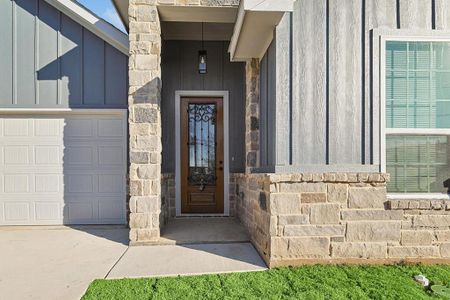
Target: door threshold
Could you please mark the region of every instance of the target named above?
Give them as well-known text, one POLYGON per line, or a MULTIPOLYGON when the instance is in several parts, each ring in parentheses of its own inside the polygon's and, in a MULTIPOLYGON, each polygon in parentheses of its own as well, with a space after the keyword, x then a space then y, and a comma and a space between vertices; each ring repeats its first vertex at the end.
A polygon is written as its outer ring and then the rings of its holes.
POLYGON ((216 217, 229 217, 229 215, 223 214, 179 214, 181 215, 177 215, 176 218, 190 218, 197 217, 201 218, 216 217))

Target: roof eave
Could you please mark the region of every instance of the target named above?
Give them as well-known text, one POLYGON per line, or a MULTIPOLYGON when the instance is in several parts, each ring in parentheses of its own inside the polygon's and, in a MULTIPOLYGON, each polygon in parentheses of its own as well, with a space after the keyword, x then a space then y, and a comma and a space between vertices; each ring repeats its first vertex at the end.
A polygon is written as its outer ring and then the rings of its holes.
POLYGON ((124 33, 109 23, 98 17, 74 1, 68 0, 44 0, 48 3, 65 14, 78 23, 126 55, 129 55, 129 42, 127 34, 124 33))

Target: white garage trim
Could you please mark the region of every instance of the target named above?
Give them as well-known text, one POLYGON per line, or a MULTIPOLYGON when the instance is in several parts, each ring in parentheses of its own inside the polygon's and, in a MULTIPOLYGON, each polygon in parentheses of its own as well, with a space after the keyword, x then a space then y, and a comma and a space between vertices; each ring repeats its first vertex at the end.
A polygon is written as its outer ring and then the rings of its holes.
POLYGON ((85 109, 63 110, 37 110, 9 109, 0 111, 0 225, 52 225, 75 224, 126 224, 126 200, 127 148, 127 110, 85 109))

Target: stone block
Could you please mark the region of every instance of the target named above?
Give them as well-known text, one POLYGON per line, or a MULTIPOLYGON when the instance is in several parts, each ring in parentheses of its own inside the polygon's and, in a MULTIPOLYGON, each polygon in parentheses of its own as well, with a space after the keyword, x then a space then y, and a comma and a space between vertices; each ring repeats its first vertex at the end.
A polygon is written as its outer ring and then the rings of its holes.
POLYGON ((403 211, 377 210, 342 210, 341 213, 342 220, 349 221, 361 221, 382 220, 402 220, 403 216, 403 211))
POLYGON ((340 204, 326 204, 322 204, 312 205, 310 208, 310 220, 311 224, 339 224, 340 218, 340 204))
POLYGON ((149 162, 150 158, 150 154, 149 152, 135 151, 131 151, 130 154, 130 163, 140 164, 144 164, 149 162))
POLYGON ((450 258, 450 243, 445 243, 440 245, 440 251, 441 257, 446 258, 450 258))
POLYGON ((333 258, 353 258, 376 259, 383 259, 387 257, 387 243, 373 243, 367 242, 369 243, 331 243, 331 253, 333 258))
POLYGON ((300 195, 298 194, 278 193, 270 194, 270 212, 272 215, 295 214, 301 214, 301 206, 300 195))
POLYGON ((401 235, 401 245, 406 246, 417 246, 421 245, 423 246, 427 246, 431 245, 433 239, 433 235, 431 231, 427 231, 407 230, 402 230, 401 235))
POLYGON ((347 206, 348 192, 348 185, 346 184, 327 184, 327 201, 331 203, 338 203, 342 204, 343 208, 347 206))
POLYGON ((133 109, 134 117, 134 121, 137 123, 157 123, 159 119, 159 110, 158 110, 152 106, 148 105, 142 105, 138 106, 135 106, 133 109))
POLYGON ((139 242, 152 241, 156 241, 158 240, 160 236, 160 232, 159 228, 139 228, 141 229, 137 229, 137 234, 138 240, 139 242))
POLYGON ((302 215, 279 215, 278 218, 278 225, 297 225, 308 224, 309 222, 309 216, 305 214, 300 214, 302 215))
POLYGON ((326 193, 301 193, 301 199, 302 203, 322 203, 326 202, 326 193))
POLYGON ((285 257, 289 256, 289 249, 288 251, 289 245, 289 240, 288 238, 280 237, 272 237, 271 240, 270 247, 271 247, 270 251, 272 256, 281 257, 285 257))
POLYGON ((130 216, 129 224, 130 228, 142 228, 151 227, 152 221, 152 215, 148 213, 131 213, 130 216))
POLYGON ((431 258, 440 256, 439 249, 437 246, 393 246, 388 248, 388 256, 391 258, 431 258))
POLYGON ((130 210, 134 213, 148 213, 155 212, 159 209, 158 206, 160 201, 158 196, 135 196, 130 198, 130 210), (133 203, 134 207, 131 206, 131 203, 133 203))
POLYGON ((421 228, 421 227, 434 228, 443 228, 450 229, 450 215, 418 215, 413 217, 413 226, 421 228))
MULTIPOLYGON (((327 187, 325 183, 321 182, 314 183, 310 182, 295 182, 293 183, 281 183, 279 184, 280 190, 281 192, 288 193, 326 193, 327 191, 327 187)), ((306 174, 303 174, 303 180, 304 178, 306 174)))
POLYGON ((365 222, 361 221, 356 222, 348 222, 347 227, 346 240, 352 242, 399 242, 400 240, 401 221, 369 221, 365 222))
POLYGON ((435 232, 436 238, 438 242, 450 242, 450 230, 445 230, 447 231, 437 231, 435 232))
POLYGON ((159 178, 160 172, 160 166, 158 165, 138 165, 137 170, 137 174, 138 178, 143 179, 155 179, 159 178))
POLYGON ((321 237, 297 237, 289 239, 289 245, 288 252, 291 257, 306 258, 325 258, 330 256, 330 242, 329 238, 321 237))
POLYGON ((374 188, 376 187, 367 188, 353 187, 349 187, 349 198, 348 200, 349 208, 384 208, 384 204, 387 200, 386 195, 386 189, 383 187, 374 188))
POLYGON ((284 236, 343 236, 345 231, 345 225, 286 225, 284 229, 284 236))

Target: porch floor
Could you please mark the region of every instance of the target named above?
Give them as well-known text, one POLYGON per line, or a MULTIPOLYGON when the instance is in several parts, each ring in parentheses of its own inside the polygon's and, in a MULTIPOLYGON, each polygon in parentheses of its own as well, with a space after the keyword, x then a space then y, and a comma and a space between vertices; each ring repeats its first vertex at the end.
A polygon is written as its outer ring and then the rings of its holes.
POLYGON ((241 225, 237 219, 233 218, 221 218, 207 217, 197 218, 188 217, 182 218, 171 219, 167 225, 162 229, 161 236, 158 244, 163 245, 171 245, 176 244, 180 245, 185 244, 197 244, 220 243, 236 243, 249 242, 250 240, 245 228, 241 225))

